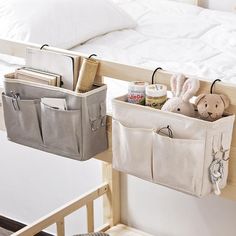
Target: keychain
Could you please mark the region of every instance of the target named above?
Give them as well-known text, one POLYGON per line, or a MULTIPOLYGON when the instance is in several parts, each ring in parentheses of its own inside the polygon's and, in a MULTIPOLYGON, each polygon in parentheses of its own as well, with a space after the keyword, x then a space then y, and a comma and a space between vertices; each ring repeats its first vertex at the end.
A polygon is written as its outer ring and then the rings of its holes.
MULTIPOLYGON (((214 185, 214 192, 216 195, 220 195, 221 193, 219 186, 220 181, 223 179, 223 161, 222 159, 214 159, 209 168, 211 181, 214 185)), ((215 158, 215 156, 213 157, 215 158)))
POLYGON ((214 140, 213 138, 212 149, 212 154, 213 160, 211 164, 210 163, 209 172, 211 181, 214 186, 214 191, 216 195, 220 195, 221 193, 219 186, 220 181, 223 179, 224 171, 224 167, 223 162, 229 160, 229 157, 226 157, 226 153, 230 152, 229 151, 229 149, 224 149, 223 144, 223 134, 221 134, 221 142, 219 151, 214 152, 214 140))

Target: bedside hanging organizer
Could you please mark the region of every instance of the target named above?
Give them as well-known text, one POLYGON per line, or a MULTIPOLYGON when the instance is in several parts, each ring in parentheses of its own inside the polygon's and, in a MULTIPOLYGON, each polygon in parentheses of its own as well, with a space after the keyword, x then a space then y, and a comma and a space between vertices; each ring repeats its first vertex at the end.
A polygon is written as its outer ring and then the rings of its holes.
POLYGON ((113 144, 113 167, 118 170, 141 178, 162 185, 199 197, 205 196, 211 192, 220 193, 220 189, 224 188, 227 182, 229 153, 235 116, 233 115, 226 116, 214 122, 210 122, 170 112, 167 112, 145 106, 133 104, 127 102, 127 95, 113 100, 113 138, 112 136, 113 144))
POLYGON ((84 93, 77 93, 63 88, 23 81, 12 78, 4 81, 5 91, 2 95, 5 122, 8 139, 14 142, 55 154, 82 161, 87 160, 99 153, 105 151, 108 147, 106 128, 106 85, 94 86, 91 91, 84 93), (41 98, 62 98, 66 100, 67 110, 55 109, 46 105, 41 102, 41 98))

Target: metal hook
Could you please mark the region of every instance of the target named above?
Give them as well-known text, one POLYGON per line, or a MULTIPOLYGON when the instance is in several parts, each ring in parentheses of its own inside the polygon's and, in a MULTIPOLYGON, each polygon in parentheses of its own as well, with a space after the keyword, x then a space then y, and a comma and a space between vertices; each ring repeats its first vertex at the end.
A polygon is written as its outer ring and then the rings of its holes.
POLYGON ((216 81, 215 79, 211 85, 210 91, 211 95, 213 91, 213 88, 216 82, 221 82, 221 80, 220 79, 216 79, 216 81))
POLYGON ((92 54, 87 58, 89 59, 93 57, 94 56, 98 56, 96 54, 92 54))
POLYGON ((45 47, 47 46, 48 47, 50 46, 48 44, 44 44, 40 47, 40 51, 41 50, 45 47))
POLYGON ((154 84, 154 81, 155 75, 158 70, 162 70, 162 68, 161 67, 157 67, 154 71, 152 75, 152 84, 154 84))

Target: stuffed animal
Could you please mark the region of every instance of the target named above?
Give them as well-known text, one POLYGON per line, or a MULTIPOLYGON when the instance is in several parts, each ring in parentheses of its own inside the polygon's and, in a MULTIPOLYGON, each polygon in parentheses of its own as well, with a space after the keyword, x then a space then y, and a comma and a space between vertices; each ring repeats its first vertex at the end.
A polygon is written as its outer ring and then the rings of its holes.
POLYGON ((187 79, 184 75, 180 74, 176 74, 178 75, 173 75, 170 81, 173 97, 168 100, 167 101, 163 106, 162 109, 164 111, 170 111, 175 113, 179 113, 187 116, 194 117, 195 115, 195 110, 194 105, 189 102, 189 101, 195 94, 198 90, 200 85, 199 80, 191 78, 187 79))
POLYGON ((213 94, 209 93, 211 94, 200 94, 197 98, 195 102, 195 104, 197 107, 200 118, 209 121, 214 121, 222 117, 223 114, 225 109, 229 107, 230 102, 228 97, 222 94, 213 94))

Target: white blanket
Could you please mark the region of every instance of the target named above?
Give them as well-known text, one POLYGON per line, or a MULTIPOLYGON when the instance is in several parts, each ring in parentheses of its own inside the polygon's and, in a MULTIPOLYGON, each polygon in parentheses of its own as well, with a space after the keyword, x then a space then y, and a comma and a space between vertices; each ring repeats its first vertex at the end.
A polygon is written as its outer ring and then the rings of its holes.
POLYGON ((195 6, 163 0, 119 0, 119 5, 137 20, 138 25, 135 29, 112 32, 106 35, 90 40, 86 44, 73 48, 73 50, 89 53, 95 53, 104 58, 130 64, 133 64, 153 68, 160 66, 164 69, 172 71, 181 72, 192 75, 196 75, 211 80, 218 78, 228 81, 233 82, 236 77, 236 14, 203 9, 195 6))
MULTIPOLYGON (((166 70, 181 72, 192 75, 196 75, 211 80, 219 78, 225 81, 234 82, 236 75, 236 14, 209 10, 187 4, 171 2, 166 0, 116 0, 120 6, 130 14, 136 20, 138 24, 136 28, 132 30, 124 30, 112 32, 102 36, 92 39, 84 44, 73 48, 73 50, 88 53, 97 53, 99 57, 128 64, 144 66, 153 69, 160 66, 166 70)), ((11 69, 9 64, 3 61, 5 57, 0 56, 0 75, 11 69)), ((117 92, 122 86, 122 84, 113 83, 117 92)), ((143 78, 137 78, 138 81, 143 78)))

